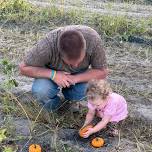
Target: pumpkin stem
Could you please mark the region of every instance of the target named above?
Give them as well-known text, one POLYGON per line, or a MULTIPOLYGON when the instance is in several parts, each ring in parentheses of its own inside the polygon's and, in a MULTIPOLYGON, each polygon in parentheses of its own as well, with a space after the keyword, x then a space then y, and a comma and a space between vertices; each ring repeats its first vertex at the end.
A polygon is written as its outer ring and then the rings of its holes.
POLYGON ((34 148, 36 149, 36 144, 34 144, 34 148))

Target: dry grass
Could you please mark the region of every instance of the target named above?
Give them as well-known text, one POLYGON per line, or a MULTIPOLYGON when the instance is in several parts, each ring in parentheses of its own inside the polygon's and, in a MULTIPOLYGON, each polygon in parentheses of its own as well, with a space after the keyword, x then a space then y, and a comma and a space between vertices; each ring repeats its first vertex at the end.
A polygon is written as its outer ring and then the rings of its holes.
MULTIPOLYGON (((103 28, 110 36, 113 35, 112 41, 104 42, 107 49, 107 56, 109 67, 111 71, 109 78, 113 86, 113 90, 125 96, 126 99, 136 98, 136 100, 130 102, 140 102, 143 104, 152 105, 151 100, 152 95, 151 88, 152 85, 150 81, 152 76, 151 66, 152 60, 152 50, 151 46, 146 46, 134 44, 125 43, 121 41, 115 41, 115 33, 116 35, 120 32, 110 33, 111 29, 107 30, 106 26, 98 25, 98 29, 96 25, 94 21, 92 25, 93 25, 101 32, 103 28), (137 100, 142 97, 142 102, 137 100)), ((4 19, 0 24, 0 42, 1 40, 0 49, 0 59, 4 58, 16 65, 15 68, 16 70, 13 76, 17 79, 18 74, 17 65, 21 61, 26 50, 35 44, 37 40, 44 36, 49 30, 59 26, 62 22, 66 20, 66 23, 84 23, 81 13, 77 18, 75 12, 70 12, 68 16, 63 16, 66 17, 62 20, 60 15, 59 21, 55 18, 55 22, 50 22, 45 25, 47 16, 47 14, 41 12, 40 18, 34 18, 35 16, 31 19, 36 19, 34 23, 29 23, 27 18, 23 18, 25 19, 22 25, 11 22, 14 20, 18 21, 18 16, 10 16, 11 18, 4 19), (44 15, 46 18, 43 20, 44 15)), ((20 102, 20 98, 7 91, 6 93, 2 92, 0 93, 1 109, 4 114, 6 118, 10 116, 25 118, 29 120, 30 125, 31 135, 28 142, 30 142, 32 137, 39 137, 51 132, 55 136, 58 129, 65 128, 73 128, 78 130, 81 126, 85 117, 86 112, 85 108, 80 115, 75 115, 67 110, 61 114, 57 113, 50 113, 46 112, 43 108, 36 104, 33 98, 27 97, 29 103, 20 102)), ((148 152, 152 151, 152 144, 151 140, 152 136, 152 124, 143 121, 136 118, 128 118, 125 123, 121 126, 122 130, 121 138, 125 137, 133 143, 136 147, 136 152, 148 152)), ((8 138, 16 140, 21 137, 12 137, 14 130, 12 122, 8 119, 6 119, 6 122, 3 127, 6 127, 9 133, 8 138)), ((66 151, 72 152, 68 146, 60 144, 60 146, 56 143, 59 141, 54 141, 56 151, 60 151, 59 148, 63 149, 62 151, 68 152, 66 151)), ((120 23, 112 26, 112 30, 117 28, 122 25, 119 17, 119 21, 111 20, 115 23, 120 23)), ((54 17, 57 17, 58 17, 58 13, 54 11, 54 17)), ((102 17, 98 19, 103 22, 105 21, 102 17)), ((108 24, 112 23, 108 20, 106 20, 108 24)), ((121 149, 116 150, 121 152, 121 149)), ((135 25, 132 29, 136 28, 135 25)))
MULTIPOLYGON (((10 102, 14 102, 16 106, 16 110, 14 111, 9 111, 9 115, 14 116, 12 115, 19 117, 24 117, 28 119, 30 124, 31 135, 29 137, 29 143, 32 138, 35 138, 42 137, 49 133, 57 134, 58 130, 62 128, 68 128, 75 129, 79 130, 79 129, 82 125, 83 121, 85 118, 86 110, 84 109, 80 115, 76 115, 72 113, 68 110, 61 113, 47 113, 45 110, 43 111, 40 106, 35 103, 35 101, 24 104, 23 103, 18 101, 18 98, 11 94, 10 95, 10 102), (17 111, 17 116, 16 114, 17 111)), ((124 123, 120 126, 121 131, 120 134, 120 146, 119 144, 117 148, 121 151, 121 139, 125 138, 129 140, 137 149, 135 150, 140 151, 150 152, 152 141, 151 143, 152 133, 151 135, 152 129, 152 124, 141 119, 139 119, 128 117, 124 123)), ((14 133, 13 122, 9 119, 8 119, 6 114, 7 121, 3 127, 7 128, 9 138, 13 140, 17 140, 22 137, 16 136, 15 137, 13 131, 14 133)), ((58 142, 59 141, 54 141, 53 137, 53 142, 57 144, 55 148, 53 144, 53 148, 54 148, 58 151, 61 146, 58 142)), ((62 145, 63 147, 61 148, 65 149, 64 145, 62 145)))
MULTIPOLYGON (((113 85, 113 89, 117 92, 124 95, 127 99, 128 95, 132 96, 137 97, 137 101, 142 95, 147 102, 147 98, 151 98, 151 92, 147 91, 148 87, 143 84, 148 83, 151 73, 147 73, 147 75, 143 75, 146 71, 150 71, 149 66, 145 67, 147 61, 151 61, 151 51, 149 47, 145 47, 139 46, 140 47, 129 45, 131 44, 117 46, 112 44, 108 42, 107 50, 111 50, 107 52, 108 54, 109 66, 112 72, 110 76, 111 81, 113 85), (142 63, 138 64, 134 67, 136 71, 130 67, 133 67, 131 63, 134 63, 134 60, 138 62, 141 58, 146 59, 142 63), (139 89, 142 83, 145 88, 143 91, 139 89), (125 60, 127 63, 127 59, 131 60, 128 64, 124 64, 125 60), (120 59, 118 61, 114 60, 114 55, 116 59, 120 59), (148 52, 146 56, 144 52, 148 52), (138 50, 141 50, 139 54, 138 50), (133 55, 131 59, 130 57, 131 55, 133 55), (133 59, 135 56, 137 59, 133 59), (140 65, 140 68, 137 66, 140 65)), ((6 115, 12 115, 12 116, 28 118, 33 121, 30 128, 31 129, 32 137, 37 137, 42 136, 49 132, 56 133, 58 129, 63 128, 70 128, 79 129, 83 122, 85 115, 85 111, 80 115, 74 115, 68 111, 62 114, 62 115, 54 113, 50 114, 44 111, 35 103, 33 99, 29 98, 28 105, 18 101, 20 100, 12 94, 8 95, 3 94, 4 100, 2 103, 3 107, 2 108, 6 115), (36 134, 33 133, 33 130, 37 130, 36 134), (41 123, 42 128, 39 127, 39 123, 41 123)), ((123 126, 123 133, 121 134, 121 138, 125 137, 131 141, 137 148, 136 152, 137 151, 143 151, 150 152, 151 144, 150 140, 151 136, 151 124, 138 120, 131 118, 129 118, 123 126)), ((18 48, 20 41, 16 41, 19 39, 23 36, 21 51, 28 47, 32 46, 36 40, 36 39, 41 37, 45 34, 45 30, 41 33, 37 32, 39 36, 35 39, 30 40, 35 34, 31 31, 25 35, 20 34, 20 32, 12 32, 12 36, 10 35, 6 41, 11 46, 13 43, 14 48, 18 48), (9 41, 14 38, 14 35, 16 35, 16 40, 9 41)), ((11 55, 10 58, 15 60, 16 56, 21 57, 23 52, 18 51, 18 55, 16 54, 11 55)), ((3 54, 9 58, 9 54, 12 51, 7 51, 3 54)), ((11 137, 11 132, 13 132, 13 128, 7 128, 10 130, 9 137, 11 137)), ((151 101, 146 103, 151 105, 151 101)), ((64 149, 64 145, 62 145, 63 150, 64 149)), ((58 146, 55 148, 59 150, 58 146)))

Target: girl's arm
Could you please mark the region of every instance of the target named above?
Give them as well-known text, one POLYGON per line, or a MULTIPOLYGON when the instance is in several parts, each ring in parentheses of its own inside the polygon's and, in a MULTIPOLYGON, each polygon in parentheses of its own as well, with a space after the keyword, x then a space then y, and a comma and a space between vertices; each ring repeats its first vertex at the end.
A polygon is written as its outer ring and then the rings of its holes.
POLYGON ((95 126, 94 125, 93 131, 94 133, 99 131, 105 127, 106 127, 106 125, 110 122, 111 118, 111 116, 107 116, 103 117, 101 121, 95 126))
POLYGON ((82 128, 86 126, 91 123, 95 115, 95 110, 90 110, 90 108, 86 116, 86 118, 84 124, 82 128))
POLYGON ((107 127, 105 126, 109 123, 107 122, 110 122, 111 116, 105 116, 97 125, 92 128, 89 128, 88 131, 83 134, 85 138, 89 137, 90 135, 99 131, 105 127, 107 127))

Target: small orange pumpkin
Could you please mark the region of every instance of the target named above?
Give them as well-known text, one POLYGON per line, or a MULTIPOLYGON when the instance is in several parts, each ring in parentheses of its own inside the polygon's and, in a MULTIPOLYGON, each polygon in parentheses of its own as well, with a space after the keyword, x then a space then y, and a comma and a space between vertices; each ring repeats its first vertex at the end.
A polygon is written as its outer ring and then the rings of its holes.
POLYGON ((41 151, 41 146, 37 144, 33 144, 29 146, 29 152, 41 152, 42 150, 41 151))
POLYGON ((93 125, 90 125, 86 126, 84 128, 80 129, 79 133, 80 137, 83 137, 84 139, 84 137, 83 133, 87 132, 89 128, 93 128, 93 125))
POLYGON ((97 137, 95 138, 91 141, 91 145, 95 148, 99 148, 104 146, 104 142, 105 143, 103 138, 97 137))

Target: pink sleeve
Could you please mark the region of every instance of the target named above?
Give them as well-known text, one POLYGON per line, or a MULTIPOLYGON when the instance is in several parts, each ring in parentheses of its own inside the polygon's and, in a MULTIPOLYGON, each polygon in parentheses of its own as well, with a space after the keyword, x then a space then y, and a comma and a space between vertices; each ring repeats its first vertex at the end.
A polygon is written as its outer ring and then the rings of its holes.
POLYGON ((107 116, 111 116, 115 115, 117 107, 117 102, 110 100, 106 107, 105 106, 104 115, 107 116))
POLYGON ((92 105, 89 101, 87 105, 90 110, 95 110, 95 107, 96 106, 92 105))

